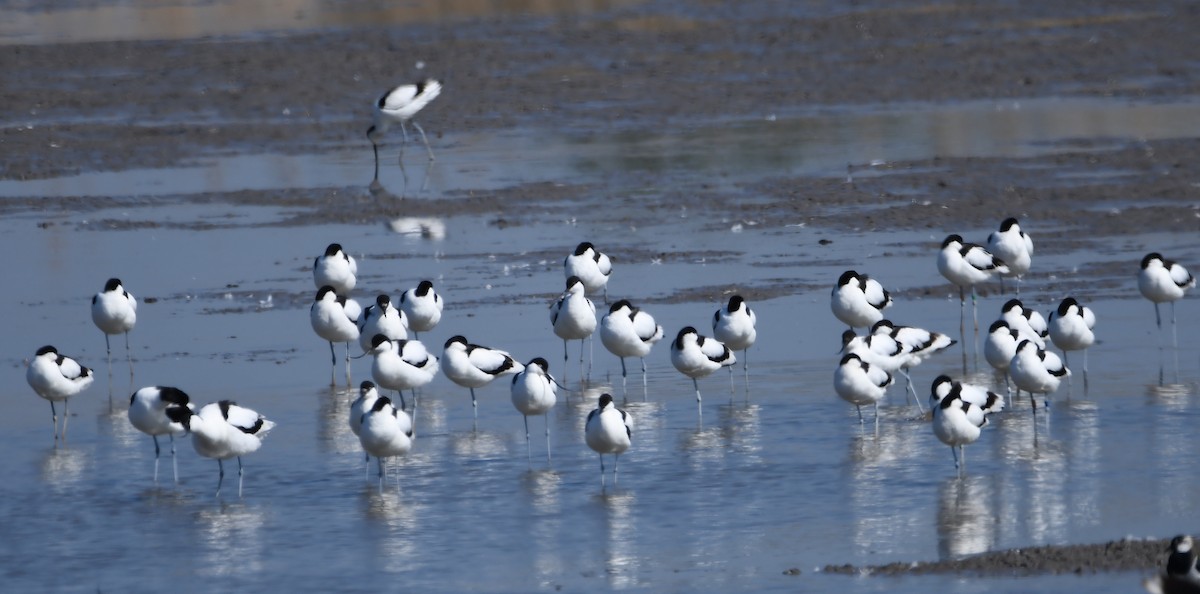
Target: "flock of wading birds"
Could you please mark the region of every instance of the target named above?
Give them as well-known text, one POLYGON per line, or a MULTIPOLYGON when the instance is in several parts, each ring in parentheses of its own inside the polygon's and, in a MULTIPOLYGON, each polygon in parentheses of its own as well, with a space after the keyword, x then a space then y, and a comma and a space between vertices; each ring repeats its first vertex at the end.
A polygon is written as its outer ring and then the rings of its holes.
MULTIPOLYGON (((316 333, 329 342, 335 369, 334 342, 347 343, 347 375, 349 379, 349 344, 357 340, 364 354, 373 354, 372 382, 362 382, 359 398, 351 405, 349 424, 368 456, 378 457, 380 486, 385 476, 384 458, 404 455, 411 449, 417 405, 416 389, 430 382, 440 369, 454 382, 469 389, 475 406, 474 389, 511 374, 512 403, 524 415, 528 450, 528 415, 545 415, 555 403, 559 383, 549 374, 546 359, 536 357, 523 366, 504 351, 472 344, 460 335, 446 341, 440 363, 415 337, 439 322, 444 304, 428 280, 402 294, 399 309, 383 294, 365 309, 347 297, 356 284, 357 263, 336 243, 314 261, 313 274, 318 291, 310 319, 316 333), (400 407, 378 392, 380 387, 398 392, 400 407), (411 417, 401 393, 414 390, 411 417)), ((860 409, 863 404, 877 405, 898 370, 908 378, 908 392, 916 396, 907 370, 954 343, 948 336, 918 328, 892 325, 881 313, 893 301, 877 280, 846 270, 832 292, 832 312, 851 328, 843 336, 844 355, 833 377, 837 394, 860 409), (855 336, 854 328, 870 327, 867 336, 855 336)), ((986 359, 1029 395, 1052 393, 1069 370, 1059 357, 1045 349, 1047 336, 1064 352, 1084 349, 1086 382, 1086 350, 1093 342, 1094 313, 1075 299, 1067 296, 1047 320, 1015 299, 1005 304, 1001 318, 991 326, 985 348, 986 359)), ((170 436, 174 463, 174 435, 189 432, 196 452, 219 461, 219 493, 225 459, 238 458, 240 495, 243 456, 256 450, 274 424, 255 412, 226 400, 195 409, 186 393, 174 387, 145 387, 131 395, 130 423, 154 438, 157 481, 160 435, 170 436)), ((1034 244, 1011 217, 988 237, 987 247, 964 242, 958 234, 947 237, 937 258, 938 270, 960 290, 960 337, 964 334, 965 289, 970 287, 977 328, 974 287, 995 274, 1020 279, 1030 268, 1034 244)), ((693 380, 700 414, 699 378, 735 364, 734 350, 745 351, 756 341, 756 317, 743 298, 735 295, 712 318, 713 338, 702 336, 691 326, 681 329, 670 347, 673 366, 693 380)), ((597 326, 595 306, 585 295, 605 291, 612 268, 609 258, 585 241, 565 260, 566 290, 550 309, 554 333, 564 340, 564 362, 568 341, 591 338, 597 326)), ((1003 409, 1005 400, 986 389, 939 376, 932 385, 933 433, 952 448, 958 469, 963 445, 976 441, 989 413, 1003 409)), ((373 105, 373 123, 365 133, 374 150, 376 181, 379 173, 379 137, 397 123, 408 143, 406 123, 413 123, 433 161, 435 155, 414 116, 441 93, 440 81, 430 79, 389 89, 373 105)), ((598 321, 604 346, 621 359, 623 386, 626 378, 625 357, 641 358, 645 387, 645 356, 664 333, 651 315, 621 299, 598 321)), ((66 401, 92 383, 92 371, 45 345, 28 366, 27 379, 38 395, 50 401, 56 441, 59 435, 55 401, 66 401)), ((603 394, 585 422, 586 443, 599 454, 604 482, 603 454, 614 454, 614 479, 619 457, 631 444, 632 418, 615 406, 611 395, 603 394)), ((1142 261, 1138 288, 1156 305, 1177 300, 1196 282, 1185 268, 1151 252, 1142 261)), ((92 319, 106 335, 125 334, 128 357, 128 333, 136 322, 137 301, 115 278, 92 301, 92 319)))
MULTIPOLYGON (((311 328, 329 344, 334 374, 338 363, 333 343, 346 343, 346 374, 349 382, 352 341, 373 358, 372 381, 361 382, 358 398, 350 406, 348 423, 368 457, 376 456, 381 486, 386 474, 384 459, 405 455, 412 447, 418 400, 416 390, 432 381, 440 370, 450 381, 469 389, 475 411, 475 389, 509 375, 512 403, 523 416, 529 453, 528 416, 545 415, 555 404, 560 385, 541 356, 522 365, 505 351, 473 344, 460 334, 445 341, 440 360, 419 341, 418 333, 431 331, 441 319, 444 302, 428 279, 401 294, 398 306, 384 293, 365 309, 347 296, 356 286, 357 262, 337 244, 332 244, 314 260, 313 277, 318 290, 310 311, 311 328), (380 389, 396 391, 400 405, 380 393, 380 389), (413 391, 412 409, 404 401, 403 390, 413 391)), ((891 323, 882 313, 893 301, 880 282, 849 269, 841 275, 831 293, 831 311, 850 328, 843 335, 843 354, 833 377, 836 394, 857 408, 861 424, 863 405, 878 406, 897 371, 907 377, 910 368, 957 342, 945 334, 891 323), (869 328, 867 335, 855 335, 855 328, 869 328)), ((1066 297, 1047 318, 1013 298, 1004 304, 1000 318, 989 327, 984 349, 986 360, 1020 391, 1027 391, 1036 415, 1036 393, 1048 397, 1070 373, 1064 362, 1069 351, 1083 350, 1086 382, 1086 349, 1094 343, 1095 314, 1073 297, 1066 297), (1062 358, 1046 348, 1047 338, 1064 353, 1062 358)), ((155 445, 155 481, 158 475, 159 435, 170 439, 176 481, 174 436, 187 433, 197 453, 219 461, 218 495, 224 478, 223 460, 237 458, 241 495, 242 456, 256 451, 275 424, 254 411, 225 399, 196 409, 186 393, 175 387, 149 386, 132 393, 128 415, 133 426, 152 437, 155 445)), ((645 390, 645 357, 664 334, 650 314, 621 298, 598 320, 589 294, 605 292, 612 270, 610 258, 585 241, 564 259, 565 290, 549 309, 554 333, 563 340, 565 363, 568 341, 579 340, 582 376, 583 343, 599 326, 601 343, 621 360, 623 388, 627 377, 625 358, 641 358, 645 390)), ((958 234, 946 237, 937 258, 939 272, 960 289, 960 333, 964 325, 966 290, 970 287, 974 309, 974 286, 996 275, 1016 278, 1018 285, 1032 264, 1033 242, 1012 217, 987 237, 987 247, 964 242, 958 234)), ((725 367, 736 364, 734 351, 750 349, 756 338, 756 316, 742 296, 734 295, 712 317, 713 338, 702 335, 692 326, 682 328, 670 345, 672 366, 693 381, 700 416, 701 396, 697 380, 725 367)), ((985 388, 940 376, 933 381, 930 398, 933 433, 951 448, 960 473, 963 446, 977 440, 989 414, 1006 408, 1005 398, 985 388)), ((63 440, 67 429, 66 402, 92 384, 94 372, 51 346, 43 346, 27 367, 27 380, 36 393, 50 402, 56 442, 60 434, 55 402, 64 402, 63 440)), ((604 393, 585 423, 585 442, 600 455, 602 484, 605 480, 604 454, 614 455, 614 481, 620 454, 631 446, 633 418, 615 406, 612 395, 604 393)), ((111 370, 111 335, 124 334, 131 375, 133 371, 128 335, 136 323, 137 299, 114 277, 92 299, 92 319, 104 334, 111 370)), ((1142 295, 1154 303, 1160 329, 1159 303, 1173 303, 1197 282, 1184 267, 1152 252, 1143 258, 1137 282, 1142 295)), ((921 406, 909 377, 907 389, 921 406)), ((549 423, 546 419, 547 456, 549 460, 549 423)))

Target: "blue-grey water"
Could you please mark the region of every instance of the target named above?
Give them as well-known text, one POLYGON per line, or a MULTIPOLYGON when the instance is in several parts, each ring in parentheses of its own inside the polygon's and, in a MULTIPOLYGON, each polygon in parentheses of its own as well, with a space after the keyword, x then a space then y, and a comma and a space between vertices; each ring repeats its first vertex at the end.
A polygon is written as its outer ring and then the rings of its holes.
MULTIPOLYGON (((1137 295, 1135 276, 1140 256, 1155 249, 1200 270, 1200 245, 1193 234, 1136 233, 1038 250, 1022 295, 1045 314, 1060 300, 1055 273, 1120 264, 1127 272, 1118 288, 1078 294, 1099 316, 1086 393, 1077 353, 1070 360, 1078 375, 1053 396, 1052 412, 1033 418, 1024 401, 996 417, 966 454, 967 474, 957 478, 950 453, 897 385, 875 431, 832 392, 840 326, 829 311, 828 290, 846 267, 868 272, 896 291, 935 287, 927 297, 898 299, 888 316, 901 323, 956 333, 958 301, 933 266, 935 245, 951 230, 981 242, 990 228, 849 233, 805 222, 728 219, 688 210, 646 218, 636 227, 599 200, 583 200, 572 217, 532 208, 503 216, 516 224, 494 225, 495 215, 287 226, 292 209, 187 201, 193 195, 241 190, 365 186, 345 207, 365 197, 370 155, 360 147, 331 147, 319 154, 219 156, 188 167, 91 173, 45 180, 0 180, 1 196, 168 196, 114 209, 9 213, 0 222, 5 265, 0 432, 0 583, 5 591, 203 591, 245 589, 328 591, 723 591, 1135 591, 1142 574, 1016 577, 848 577, 818 572, 826 564, 935 560, 1013 547, 1166 536, 1193 529, 1200 500, 1193 434, 1200 419, 1200 307, 1194 294, 1177 304, 1178 347, 1154 327, 1152 307, 1137 295), (312 258, 336 240, 359 258, 361 302, 432 278, 448 302, 443 323, 421 338, 436 352, 452 334, 510 351, 523 362, 541 355, 570 387, 549 416, 553 460, 547 463, 541 419, 531 419, 532 457, 505 381, 481 389, 476 429, 467 392, 440 377, 422 391, 414 452, 399 462, 382 492, 345 422, 351 398, 340 364, 331 389, 328 347, 308 327, 312 258), (650 355, 647 391, 634 371, 623 399, 619 363, 598 344, 582 391, 575 344, 566 368, 546 308, 562 286, 561 257, 584 238, 598 244, 617 263, 609 294, 645 303, 669 335, 650 355), (245 496, 236 496, 236 463, 227 464, 226 488, 215 498, 217 465, 194 454, 186 437, 178 440, 180 484, 171 483, 169 456, 154 484, 152 441, 132 428, 123 414, 131 391, 148 384, 179 386, 200 402, 231 398, 279 423, 260 451, 245 458, 245 496), (777 287, 782 281, 806 288, 751 303, 760 319, 759 340, 749 353, 749 392, 722 372, 703 380, 704 414, 699 419, 691 383, 669 366, 668 340, 685 324, 707 331, 711 314, 728 295, 674 299, 690 287, 777 287), (55 447, 47 404, 26 385, 24 361, 49 343, 99 372, 93 387, 71 401, 67 442, 55 447), (632 449, 621 459, 619 483, 601 487, 597 456, 582 443, 583 420, 603 391, 613 392, 635 421, 632 449), (131 381, 117 337, 110 380, 102 335, 90 322, 88 301, 114 275, 143 301, 132 340, 136 372, 131 381)), ((578 138, 544 131, 510 130, 447 138, 432 166, 410 158, 406 178, 389 166, 380 181, 391 194, 436 201, 460 190, 488 191, 535 182, 572 183, 649 170, 698 176, 736 158, 742 173, 713 183, 780 175, 845 175, 845 165, 959 156, 1044 156, 1079 138, 1119 142, 1195 136, 1200 129, 1200 103, 1039 100, 1004 104, 911 105, 787 114, 630 136, 578 138)), ((912 374, 922 399, 937 373, 962 374, 959 349, 929 360, 912 374)), ((979 303, 981 325, 992 321, 1003 301, 992 285, 979 303)), ((1058 235, 1081 231, 1027 221, 1036 241, 1058 235)), ((1002 381, 971 363, 970 379, 1002 390, 1002 381)), ((353 384, 370 377, 368 358, 353 362, 353 384)))

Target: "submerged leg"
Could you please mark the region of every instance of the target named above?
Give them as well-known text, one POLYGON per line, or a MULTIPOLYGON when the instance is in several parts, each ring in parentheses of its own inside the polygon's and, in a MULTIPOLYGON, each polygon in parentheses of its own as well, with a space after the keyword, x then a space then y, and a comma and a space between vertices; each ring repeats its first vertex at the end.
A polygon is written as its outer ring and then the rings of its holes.
POLYGON ((53 401, 49 401, 52 411, 52 424, 54 439, 57 442, 59 436, 58 431, 57 415, 55 407, 53 401))
POLYGON ((641 358, 641 362, 643 381, 643 400, 646 401, 648 393, 647 374, 647 370, 644 358, 641 358))
POLYGON ((128 332, 125 332, 125 344, 127 353, 127 357, 130 370, 130 378, 132 379, 134 376, 134 370, 133 366, 131 350, 129 340, 129 336, 128 332))
POLYGON ((524 424, 527 449, 527 459, 531 464, 530 438, 529 433, 528 423, 528 419, 527 415, 523 415, 524 424))
POLYGON ((698 387, 698 383, 696 379, 697 378, 693 378, 694 387, 695 387, 696 396, 698 411, 698 415, 701 420, 702 418, 702 403, 701 394, 698 387))
POLYGON ((551 459, 550 436, 549 413, 544 415, 545 421, 546 450, 547 456, 547 462, 550 463, 551 459))
POLYGON ((329 345, 331 353, 331 386, 336 386, 336 355, 333 343, 329 341, 329 345))
POLYGON ((473 412, 473 416, 477 421, 477 402, 475 394, 473 388, 469 388, 472 401, 473 412))
POLYGON ((606 486, 605 485, 605 470, 603 458, 603 454, 598 454, 600 462, 601 478, 602 487, 606 486))
POLYGON ((222 460, 218 458, 219 472, 219 476, 218 483, 216 491, 216 496, 220 495, 224 475, 223 464, 222 460))
POLYGON ((620 453, 614 455, 614 486, 618 483, 619 459, 620 453))
POLYGON ((864 424, 864 420, 863 416, 861 412, 861 408, 859 405, 855 405, 858 416, 860 422, 860 426, 864 424))
POLYGON ((1154 304, 1156 317, 1156 324, 1160 331, 1161 329, 1161 319, 1159 305, 1156 301, 1154 304))
POLYGON ((159 461, 160 453, 160 449, 159 444, 157 440, 157 436, 152 435, 152 439, 154 443, 155 449, 155 458, 153 480, 157 485, 158 479, 159 461))
POLYGON ((743 350, 743 362, 744 376, 746 396, 748 397, 749 389, 749 382, 748 359, 748 348, 743 350))
MULTIPOLYGON (((175 445, 173 434, 172 433, 169 437, 171 445, 171 449, 173 469, 173 474, 174 482, 178 485, 178 470, 175 445)), ((156 445, 157 448, 157 442, 156 445)))
POLYGON ((243 469, 242 462, 239 455, 237 458, 238 464, 238 497, 241 498, 242 497, 243 477, 243 469))
POLYGON ((621 366, 622 370, 622 377, 623 395, 627 400, 627 372, 624 357, 620 357, 621 366))

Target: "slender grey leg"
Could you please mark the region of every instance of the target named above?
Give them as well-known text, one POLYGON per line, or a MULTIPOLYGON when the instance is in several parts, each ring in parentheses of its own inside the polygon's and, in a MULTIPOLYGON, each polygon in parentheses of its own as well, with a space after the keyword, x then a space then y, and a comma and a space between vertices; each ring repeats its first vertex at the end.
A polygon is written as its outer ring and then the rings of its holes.
POLYGON ((473 414, 474 418, 477 420, 477 403, 475 394, 473 388, 469 388, 471 397, 472 398, 473 414))
POLYGON ((530 440, 528 424, 528 419, 527 415, 523 415, 524 424, 527 449, 527 461, 531 462, 530 440))
POLYGON ((152 439, 154 443, 155 449, 155 459, 153 480, 156 485, 158 481, 159 459, 160 453, 160 449, 159 444, 157 440, 157 436, 152 435, 152 439))
POLYGON ((422 140, 425 145, 427 149, 428 154, 431 161, 435 160, 434 154, 433 154, 425 134, 423 130, 418 123, 414 120, 412 122, 415 129, 420 133, 422 140))
POLYGON ((965 449, 963 445, 960 445, 959 448, 960 453, 959 457, 961 461, 961 470, 964 474, 966 472, 965 449))
POLYGON ((550 434, 549 417, 549 413, 544 415, 545 421, 545 428, 547 460, 548 464, 551 462, 550 434))
POLYGON ((352 382, 351 373, 351 365, 350 346, 350 342, 345 343, 346 347, 346 355, 345 359, 346 367, 346 375, 347 387, 351 387, 352 382))
POLYGON ((728 368, 730 384, 730 402, 733 403, 733 397, 735 392, 735 388, 733 370, 733 365, 728 368))
POLYGON ((644 358, 641 358, 641 363, 643 379, 643 400, 645 401, 648 395, 647 370, 644 358))
POLYGON ((219 497, 224 476, 223 463, 221 459, 218 459, 219 471, 219 478, 216 492, 216 496, 219 497))
POLYGON ((603 454, 599 454, 600 465, 601 473, 601 477, 602 489, 605 485, 605 470, 603 458, 603 454))
POLYGON ((400 125, 402 132, 403 143, 406 144, 409 142, 408 134, 407 133, 406 124, 404 120, 401 120, 400 125))
POLYGON ((331 353, 331 386, 336 386, 336 355, 333 343, 329 341, 329 345, 331 353))
POLYGON ((69 420, 69 400, 64 400, 64 416, 63 420, 61 437, 64 444, 65 444, 67 436, 67 427, 69 420))
POLYGON ((698 410, 698 417, 702 420, 702 403, 701 394, 698 387, 698 383, 696 379, 697 378, 693 378, 694 388, 695 386, 696 395, 698 410))
POLYGON ((130 348, 128 332, 125 332, 125 344, 127 352, 127 357, 130 370, 130 377, 132 381, 134 375, 134 371, 132 359, 131 348, 130 348))
POLYGON ((959 474, 961 475, 961 470, 959 462, 958 451, 955 446, 951 446, 952 453, 954 457, 954 461, 956 470, 959 470, 959 474))
POLYGON ((568 383, 568 379, 567 372, 569 368, 569 358, 568 351, 567 340, 563 339, 564 349, 564 354, 563 377, 563 383, 566 384, 568 383))
POLYGON ((1154 304, 1156 316, 1156 323, 1157 327, 1161 330, 1161 319, 1159 305, 1156 301, 1154 304))
POLYGON ((748 359, 748 348, 743 350, 743 364, 745 379, 745 387, 746 395, 748 398, 749 388, 749 382, 748 359))
POLYGON ((178 471, 176 453, 175 444, 173 434, 170 434, 169 437, 171 445, 171 449, 173 469, 174 482, 178 485, 178 471))
POLYGON ((861 408, 859 405, 855 405, 859 420, 860 420, 860 425, 864 425, 864 420, 861 412, 861 408))
POLYGON ((243 477, 243 469, 242 462, 239 455, 237 458, 238 464, 238 482, 239 480, 238 489, 238 497, 241 498, 242 497, 243 477))
POLYGON ((54 437, 56 443, 59 437, 58 430, 57 415, 55 407, 53 401, 49 401, 52 411, 52 422, 54 437))
POLYGON ((623 395, 627 400, 627 374, 625 362, 623 357, 619 357, 622 369, 622 377, 623 395))
POLYGON ((614 459, 614 485, 618 485, 619 458, 619 454, 615 454, 614 459))

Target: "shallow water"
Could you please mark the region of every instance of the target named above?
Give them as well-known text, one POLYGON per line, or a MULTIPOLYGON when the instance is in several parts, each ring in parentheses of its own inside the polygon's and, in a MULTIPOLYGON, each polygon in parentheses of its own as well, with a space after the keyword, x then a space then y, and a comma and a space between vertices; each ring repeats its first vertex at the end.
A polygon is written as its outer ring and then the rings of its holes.
MULTIPOLYGON (((401 583, 418 592, 640 589, 659 591, 1133 591, 1141 576, 1130 574, 988 579, 969 577, 850 578, 816 572, 823 564, 869 564, 951 558, 1002 548, 1170 535, 1187 528, 1200 501, 1191 440, 1200 414, 1200 309, 1194 295, 1178 304, 1179 347, 1153 328, 1151 307, 1137 295, 1134 276, 1140 255, 1155 248, 1198 269, 1200 252, 1193 235, 1144 233, 1069 245, 1051 239, 1067 230, 1027 222, 1042 248, 1022 295, 1044 313, 1060 300, 1055 272, 1124 262, 1119 288, 1078 294, 1100 317, 1086 393, 1080 375, 1053 397, 1052 412, 1034 418, 1024 400, 998 417, 966 452, 967 475, 957 479, 950 454, 897 385, 875 431, 832 393, 839 326, 829 311, 827 289, 848 266, 869 272, 898 293, 935 287, 924 299, 899 299, 888 315, 898 322, 956 333, 955 298, 935 271, 933 249, 947 230, 847 233, 816 227, 719 218, 684 210, 631 225, 597 195, 582 196, 575 216, 536 211, 513 214, 519 224, 497 227, 487 215, 277 227, 294 209, 209 202, 212 192, 359 186, 366 197, 370 171, 365 147, 332 146, 322 154, 216 156, 187 167, 109 172, 33 181, 0 180, 0 196, 144 197, 118 209, 15 213, 0 221, 7 261, 6 338, 0 350, 0 438, 2 583, 11 591, 282 589, 374 591, 401 583), (562 287, 561 258, 582 238, 594 241, 618 263, 609 294, 646 304, 671 336, 688 323, 704 331, 728 284, 772 297, 750 300, 763 325, 750 357, 750 393, 722 372, 701 382, 705 406, 699 418, 691 384, 670 367, 665 340, 649 357, 648 389, 633 372, 624 406, 635 420, 634 447, 621 459, 619 483, 601 487, 596 456, 582 444, 582 421, 603 390, 622 395, 618 361, 597 346, 586 390, 564 395, 549 417, 553 462, 546 461, 542 419, 530 419, 532 456, 503 382, 482 389, 476 429, 466 391, 440 377, 421 393, 416 446, 381 491, 346 424, 349 391, 339 361, 331 389, 328 349, 307 326, 311 258, 336 240, 360 258, 360 301, 432 278, 449 303, 444 322, 424 339, 436 351, 451 334, 509 350, 523 361, 542 355, 572 388, 580 387, 576 344, 565 366, 545 306, 562 287), (171 485, 169 458, 152 483, 152 444, 128 425, 123 408, 131 390, 150 384, 178 385, 201 403, 230 397, 278 422, 261 451, 245 458, 245 497, 237 498, 232 462, 221 497, 214 497, 216 469, 179 440, 180 485, 171 485), (46 407, 24 383, 24 360, 47 342, 98 370, 96 385, 72 401, 68 444, 54 448, 46 407), (88 298, 115 274, 143 301, 132 341, 137 376, 130 380, 118 337, 109 379, 102 337, 88 319, 88 298)), ((539 182, 570 183, 660 171, 668 181, 732 170, 712 183, 797 175, 884 174, 888 162, 937 157, 1034 157, 1070 149, 1196 135, 1200 128, 1198 104, 1034 99, 1022 102, 841 108, 610 135, 511 130, 442 139, 432 168, 411 148, 406 180, 390 147, 381 182, 387 193, 436 200, 458 191, 489 191, 539 182)), ((937 373, 963 374, 959 346, 913 372, 922 399, 937 373)), ((1004 301, 991 285, 978 306, 985 327, 1004 301)), ((353 362, 353 384, 369 376, 369 360, 353 362)), ((972 380, 1001 384, 969 362, 972 380)), ((640 189, 648 201, 670 189, 640 189)), ((962 229, 978 242, 988 229, 962 229)), ((302 20, 282 27, 331 26, 302 20)))

